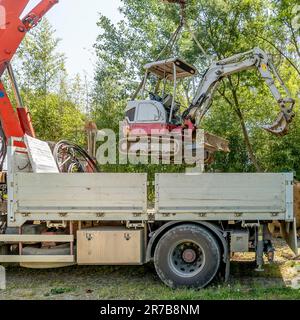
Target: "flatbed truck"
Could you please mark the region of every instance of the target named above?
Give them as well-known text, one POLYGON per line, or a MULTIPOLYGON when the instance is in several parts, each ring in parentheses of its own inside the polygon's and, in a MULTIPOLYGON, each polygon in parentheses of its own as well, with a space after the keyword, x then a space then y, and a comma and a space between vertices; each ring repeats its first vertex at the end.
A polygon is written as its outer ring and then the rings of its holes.
POLYGON ((7 212, 2 213, 2 232, 0 236, 0 264, 17 263, 24 267, 33 268, 50 268, 74 265, 140 265, 153 262, 160 279, 171 288, 183 286, 200 288, 206 286, 219 275, 228 280, 230 268, 230 256, 236 252, 254 252, 258 270, 263 270, 264 256, 271 261, 275 255, 269 225, 275 221, 280 225, 282 235, 294 253, 298 255, 296 213, 294 209, 294 180, 293 173, 212 173, 190 174, 157 173, 153 182, 155 186, 155 203, 151 207, 147 198, 147 191, 149 184, 146 173, 33 173, 28 150, 24 147, 17 147, 14 140, 8 147, 8 170, 5 184, 7 188, 7 212))

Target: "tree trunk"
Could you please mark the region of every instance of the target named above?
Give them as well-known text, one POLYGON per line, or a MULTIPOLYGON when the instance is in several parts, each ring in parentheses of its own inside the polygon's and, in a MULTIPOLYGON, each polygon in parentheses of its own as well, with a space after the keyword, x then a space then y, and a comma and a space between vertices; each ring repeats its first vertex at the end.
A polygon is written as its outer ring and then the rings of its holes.
POLYGON ((239 108, 235 108, 237 109, 235 110, 239 119, 241 125, 244 138, 249 157, 250 157, 251 161, 255 167, 257 172, 261 172, 262 170, 257 160, 252 147, 247 130, 243 116, 243 115, 240 109, 239 108))
POLYGON ((257 172, 261 172, 262 170, 257 160, 252 147, 248 133, 245 123, 243 115, 241 109, 240 111, 239 103, 235 87, 234 87, 232 82, 231 77, 228 77, 234 101, 234 108, 237 115, 239 119, 241 125, 244 138, 249 157, 250 157, 251 161, 255 167, 257 172))

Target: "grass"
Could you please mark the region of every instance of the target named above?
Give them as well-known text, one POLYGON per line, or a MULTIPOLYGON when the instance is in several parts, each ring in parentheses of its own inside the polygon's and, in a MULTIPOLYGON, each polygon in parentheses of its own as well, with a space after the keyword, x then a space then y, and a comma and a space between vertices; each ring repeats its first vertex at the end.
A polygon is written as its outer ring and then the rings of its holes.
POLYGON ((58 295, 74 291, 74 289, 72 288, 52 288, 50 291, 50 292, 45 293, 44 296, 57 295, 58 295))
POLYGON ((239 261, 232 261, 231 276, 229 283, 216 282, 207 288, 202 290, 182 289, 170 289, 160 282, 154 268, 151 264, 143 266, 74 266, 61 269, 43 270, 36 270, 24 269, 15 266, 7 268, 7 289, 0 292, 0 299, 30 299, 34 300, 41 299, 114 299, 187 300, 228 300, 295 299, 300 300, 300 290, 292 289, 286 286, 286 280, 291 279, 295 274, 295 268, 298 263, 297 261, 289 260, 292 256, 289 249, 280 247, 278 251, 278 256, 275 263, 266 265, 264 273, 254 271, 255 265, 249 258, 249 254, 238 256, 239 261))

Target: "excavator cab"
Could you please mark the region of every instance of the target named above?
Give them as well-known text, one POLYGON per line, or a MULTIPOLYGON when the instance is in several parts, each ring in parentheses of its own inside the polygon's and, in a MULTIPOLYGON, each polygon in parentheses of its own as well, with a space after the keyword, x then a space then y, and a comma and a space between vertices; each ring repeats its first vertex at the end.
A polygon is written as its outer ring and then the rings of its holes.
MULTIPOLYGON (((143 154, 154 154, 160 159, 174 157, 180 149, 180 146, 176 145, 176 133, 182 138, 184 129, 186 129, 180 110, 181 105, 177 99, 178 87, 178 82, 183 79, 197 75, 197 69, 180 58, 173 58, 149 63, 145 65, 146 72, 142 84, 137 91, 135 96, 140 96, 140 99, 134 99, 128 102, 125 113, 125 119, 123 123, 123 130, 124 139, 121 144, 120 152, 130 154, 142 149, 143 154), (143 144, 138 140, 142 137, 146 137, 150 141, 143 144), (168 147, 168 141, 171 141, 171 148, 168 147), (154 90, 147 90, 151 85, 154 90), (147 144, 151 142, 151 147, 147 144)), ((213 160, 213 154, 217 151, 229 152, 228 141, 209 133, 205 133, 204 141, 205 157, 205 163, 211 163, 213 160)), ((198 148, 195 142, 196 134, 196 128, 192 126, 193 135, 191 145, 191 150, 198 148)))
POLYGON ((174 126, 180 125, 182 120, 179 113, 180 109, 180 104, 176 99, 178 81, 184 78, 195 76, 197 73, 197 69, 180 58, 172 58, 165 60, 152 62, 145 65, 146 72, 140 92, 141 100, 130 101, 126 109, 126 120, 131 124, 138 123, 149 124, 149 125, 157 123, 174 126), (148 90, 149 82, 155 88, 152 92, 148 90), (145 100, 146 94, 148 92, 149 98, 145 100), (167 91, 171 89, 172 93, 167 91))

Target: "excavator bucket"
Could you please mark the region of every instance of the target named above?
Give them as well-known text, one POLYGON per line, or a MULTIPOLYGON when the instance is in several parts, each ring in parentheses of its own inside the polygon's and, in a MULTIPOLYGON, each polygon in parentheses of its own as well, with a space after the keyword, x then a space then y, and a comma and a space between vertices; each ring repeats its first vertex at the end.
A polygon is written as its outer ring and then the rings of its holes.
POLYGON ((264 125, 262 128, 267 131, 277 136, 283 136, 287 134, 288 132, 288 123, 283 113, 280 113, 274 123, 270 125, 264 125))
POLYGON ((277 136, 283 136, 287 134, 289 129, 289 123, 291 122, 294 115, 294 114, 291 115, 287 121, 287 119, 286 115, 282 112, 280 112, 277 118, 274 123, 270 125, 266 125, 262 126, 263 129, 277 136))
POLYGON ((208 151, 215 152, 219 151, 223 152, 228 153, 230 152, 229 144, 229 141, 225 139, 207 132, 205 132, 205 142, 204 147, 205 145, 205 150, 210 150, 208 151))
POLYGON ((277 136, 283 136, 287 134, 288 133, 289 125, 292 121, 295 115, 293 111, 294 106, 295 104, 295 100, 291 98, 286 98, 279 101, 280 105, 281 111, 278 115, 277 118, 273 124, 263 126, 262 128, 271 133, 277 136))

